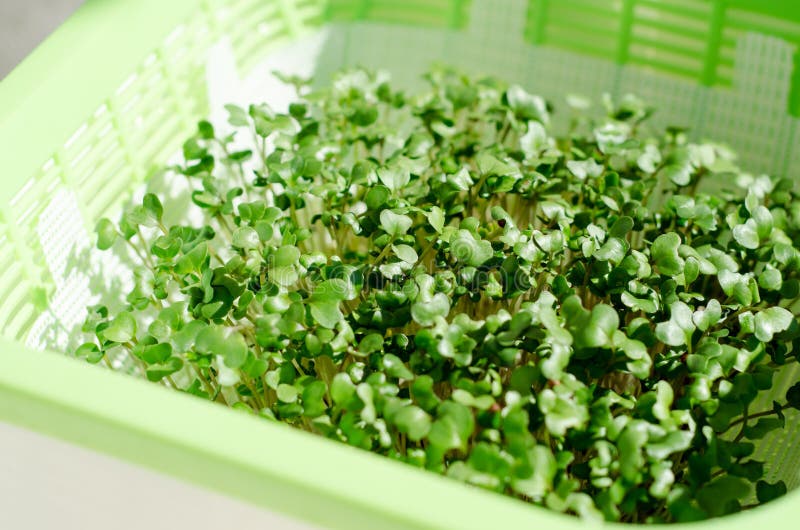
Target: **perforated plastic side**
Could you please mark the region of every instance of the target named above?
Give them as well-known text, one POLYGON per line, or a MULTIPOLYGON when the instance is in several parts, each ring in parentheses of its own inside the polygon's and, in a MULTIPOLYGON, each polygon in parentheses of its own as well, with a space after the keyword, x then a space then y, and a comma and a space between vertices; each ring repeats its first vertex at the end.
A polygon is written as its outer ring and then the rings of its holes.
POLYGON ((274 47, 296 36, 307 27, 319 25, 322 6, 314 0, 289 0, 278 2, 209 0, 193 19, 176 28, 159 48, 148 53, 140 65, 96 110, 20 189, 0 214, 0 324, 4 336, 21 339, 27 336, 29 345, 40 347, 66 344, 64 335, 84 316, 87 300, 85 275, 81 278, 77 258, 88 246, 95 222, 116 208, 138 188, 176 152, 199 118, 208 114, 206 64, 209 46, 222 37, 230 37, 239 70, 248 71, 274 47))
POLYGON ((440 27, 461 28, 466 24, 468 8, 471 0, 413 0, 402 2, 398 2, 391 0, 331 0, 328 4, 325 14, 328 20, 339 21, 349 21, 358 20, 374 22, 388 22, 392 23, 426 27, 440 27))
MULTIPOLYGON (((800 43, 800 21, 796 8, 780 9, 775 2, 748 2, 725 0, 619 0, 604 2, 589 0, 529 0, 525 35, 528 42, 609 60, 621 65, 635 65, 653 72, 665 73, 692 80, 704 86, 729 86, 733 83, 738 43, 746 33, 755 33, 780 39, 795 49, 800 43)), ((781 101, 783 111, 800 118, 800 79, 795 71, 795 78, 790 79, 789 88, 781 101)), ((787 73, 800 66, 800 55, 795 55, 791 60, 787 73)))

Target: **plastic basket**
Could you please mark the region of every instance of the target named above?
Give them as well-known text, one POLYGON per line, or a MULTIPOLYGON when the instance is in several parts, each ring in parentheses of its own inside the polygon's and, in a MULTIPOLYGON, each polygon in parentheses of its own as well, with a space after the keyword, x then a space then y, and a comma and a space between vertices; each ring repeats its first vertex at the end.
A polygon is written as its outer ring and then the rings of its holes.
MULTIPOLYGON (((566 91, 588 95, 637 93, 660 108, 656 122, 690 126, 693 134, 726 141, 739 151, 751 170, 791 176, 800 174, 800 4, 794 0, 242 0, 91 0, 0 85, 0 418, 145 465, 329 528, 466 529, 555 527, 576 530, 594 525, 491 494, 363 452, 229 410, 45 350, 59 348, 61 331, 81 319, 89 281, 69 258, 74 248, 86 243, 97 218, 110 213, 172 155, 200 117, 213 113, 223 98, 273 97, 262 75, 269 64, 293 68, 323 81, 334 69, 353 64, 387 68, 399 82, 410 83, 435 60, 473 71, 499 75, 559 102, 566 91), (219 56, 232 56, 236 71, 219 56), (224 77, 244 79, 231 85, 224 77)), ((800 422, 795 414, 786 430, 762 441, 757 452, 768 461, 768 477, 800 486, 800 422)), ((800 492, 796 492, 756 510, 691 527, 725 524, 728 530, 749 529, 756 525, 793 529, 800 518, 800 492)), ((776 383, 775 392, 783 392, 798 372, 794 369, 776 383)))

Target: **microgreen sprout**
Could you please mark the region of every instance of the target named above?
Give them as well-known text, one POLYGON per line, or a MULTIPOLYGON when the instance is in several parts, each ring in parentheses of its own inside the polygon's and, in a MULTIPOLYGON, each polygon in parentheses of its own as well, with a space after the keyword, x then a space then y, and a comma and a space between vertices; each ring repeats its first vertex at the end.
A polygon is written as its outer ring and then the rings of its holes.
POLYGON ((169 202, 149 193, 115 223, 103 218, 97 225, 99 249, 122 248, 137 257, 136 282, 121 313, 94 306, 83 329, 88 339, 75 353, 96 364, 126 357, 136 374, 164 385, 558 511, 622 522, 688 521, 738 512, 786 493, 785 484, 765 480, 768 463, 754 458, 755 443, 798 417, 800 383, 781 396, 769 393, 778 374, 800 360, 796 303, 800 294, 800 202, 791 181, 752 177, 738 168, 733 152, 715 143, 691 143, 683 130, 649 131, 650 108, 628 96, 596 116, 576 97, 570 129, 555 136, 548 103, 522 88, 437 68, 426 75, 430 88, 416 95, 394 89, 385 76, 360 70, 339 73, 329 89, 313 92, 303 80, 293 79, 299 95, 284 114, 260 103, 246 109, 229 105, 230 123, 223 127, 203 121, 183 149, 185 162, 169 169, 168 177, 187 186, 202 223, 166 223, 169 202))

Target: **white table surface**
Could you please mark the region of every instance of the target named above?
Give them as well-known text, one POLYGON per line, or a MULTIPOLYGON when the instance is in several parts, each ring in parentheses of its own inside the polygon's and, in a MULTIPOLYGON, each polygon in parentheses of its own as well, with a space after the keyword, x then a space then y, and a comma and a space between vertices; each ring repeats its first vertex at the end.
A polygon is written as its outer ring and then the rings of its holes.
POLYGON ((313 530, 310 526, 155 472, 57 440, 0 422, 0 528, 10 530, 101 530, 166 529, 221 530, 235 528, 266 530, 313 530))

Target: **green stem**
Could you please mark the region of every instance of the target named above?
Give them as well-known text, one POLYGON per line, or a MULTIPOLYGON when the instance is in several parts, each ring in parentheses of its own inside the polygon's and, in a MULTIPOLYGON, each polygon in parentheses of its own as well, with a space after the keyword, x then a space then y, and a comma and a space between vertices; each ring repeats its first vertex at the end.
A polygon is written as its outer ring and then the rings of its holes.
POLYGON ((198 380, 200 381, 209 397, 209 399, 213 399, 214 394, 215 396, 215 391, 207 379, 202 374, 200 370, 196 365, 192 365, 193 370, 198 380))
MULTIPOLYGON (((236 172, 242 185, 242 189, 246 192, 247 186, 244 174, 241 163, 235 163, 236 172)), ((214 140, 220 147, 228 160, 230 161, 230 157, 231 155, 225 143, 215 137, 214 140)))
POLYGON ((217 212, 215 215, 215 218, 224 232, 228 239, 228 242, 231 242, 233 238, 233 230, 230 226, 225 218, 221 213, 217 212))
POLYGON ((389 253, 391 249, 393 241, 385 246, 381 252, 376 258, 371 267, 373 269, 378 266, 389 253))
POLYGON ((750 420, 772 415, 778 415, 777 411, 770 409, 755 414, 749 415, 745 414, 745 415, 731 422, 726 429, 720 432, 719 434, 723 434, 728 431, 735 426, 746 422, 750 420))
POLYGON ((166 379, 174 389, 179 390, 181 390, 180 389, 179 385, 175 382, 171 375, 167 376, 166 375, 166 379))
MULTIPOLYGON (((148 264, 150 263, 130 239, 124 239, 128 245, 134 252, 144 265, 149 266, 148 264)), ((154 267, 150 266, 151 270, 154 267)))
POLYGON ((428 244, 419 255, 419 257, 415 265, 416 266, 424 262, 424 260, 427 255, 433 248, 435 244, 438 239, 438 236, 434 236, 428 244))
POLYGON ((478 182, 469 193, 468 204, 468 210, 473 217, 475 213, 474 210, 475 203, 479 197, 480 190, 485 183, 488 178, 489 174, 487 173, 482 175, 478 182))
POLYGON ((155 266, 147 250, 147 243, 143 235, 139 226, 137 226, 137 234, 141 243, 144 247, 144 252, 143 256, 147 265, 151 268, 151 270, 155 271, 155 266))
POLYGON ((297 361, 296 359, 292 359, 291 361, 296 370, 300 373, 301 376, 306 376, 305 372, 297 361))
POLYGON ((740 422, 742 424, 742 428, 734 439, 734 442, 738 442, 744 437, 745 431, 747 427, 747 422, 749 419, 748 408, 750 408, 746 405, 744 409, 743 416, 740 422))

